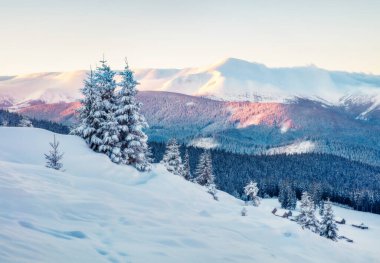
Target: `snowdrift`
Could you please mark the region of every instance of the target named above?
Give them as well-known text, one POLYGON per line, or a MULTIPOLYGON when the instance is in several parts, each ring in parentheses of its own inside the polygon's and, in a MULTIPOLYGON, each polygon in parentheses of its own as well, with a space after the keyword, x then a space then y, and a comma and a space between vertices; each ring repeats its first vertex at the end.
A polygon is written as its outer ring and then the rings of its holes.
POLYGON ((376 248, 380 230, 380 216, 334 207, 336 215, 347 220, 347 225, 340 225, 339 234, 354 239, 354 244, 343 241, 334 242, 302 229, 294 222, 272 215, 271 210, 279 205, 276 199, 263 200, 261 207, 247 207, 248 216, 243 217, 239 214, 244 203, 223 192, 218 192, 219 201, 215 201, 203 188, 170 174, 160 165, 155 165, 152 172, 140 173, 128 166, 119 166, 110 162, 106 156, 92 152, 80 138, 74 136, 56 135, 65 154, 63 162, 65 171, 57 171, 43 167, 45 163, 43 153, 48 151, 53 134, 44 130, 29 128, 10 128, 0 127, 0 262, 171 262, 360 262, 380 262, 380 251, 376 248), (368 230, 353 228, 349 224, 363 222, 369 226, 368 230))

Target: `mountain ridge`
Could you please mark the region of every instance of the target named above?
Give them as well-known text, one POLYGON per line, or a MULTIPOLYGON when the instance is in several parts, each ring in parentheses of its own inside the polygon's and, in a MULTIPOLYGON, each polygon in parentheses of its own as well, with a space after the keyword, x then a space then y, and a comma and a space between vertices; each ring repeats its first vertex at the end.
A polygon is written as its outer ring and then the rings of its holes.
MULTIPOLYGON (((340 71, 330 71, 314 66, 282 67, 267 67, 266 65, 235 58, 227 58, 211 65, 195 68, 173 69, 135 69, 135 76, 140 83, 139 90, 146 91, 150 90, 174 92, 197 96, 204 96, 229 101, 286 102, 297 97, 326 101, 335 104, 344 104, 347 97, 357 96, 361 99, 371 99, 380 97, 380 76, 371 74, 355 73, 340 71)), ((30 100, 42 100, 48 103, 65 102, 74 101, 80 97, 79 89, 87 71, 83 70, 64 72, 47 72, 0 77, 0 97, 12 97, 17 104, 30 100)))

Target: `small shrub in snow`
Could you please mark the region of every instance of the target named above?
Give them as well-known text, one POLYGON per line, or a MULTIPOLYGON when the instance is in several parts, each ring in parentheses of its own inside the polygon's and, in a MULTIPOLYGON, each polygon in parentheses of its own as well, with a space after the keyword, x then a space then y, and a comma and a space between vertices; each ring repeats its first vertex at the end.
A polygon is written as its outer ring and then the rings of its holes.
POLYGON ((50 150, 48 154, 45 154, 45 159, 47 160, 46 165, 46 167, 51 168, 56 170, 60 170, 63 166, 63 164, 59 161, 61 161, 63 157, 63 153, 60 153, 58 149, 59 145, 59 143, 56 139, 55 134, 54 137, 54 141, 49 143, 52 149, 50 150))
POLYGON ((19 127, 33 127, 33 124, 32 123, 28 118, 24 117, 20 120, 19 127))
POLYGON ((208 191, 207 192, 213 196, 214 200, 218 201, 218 198, 216 194, 217 194, 217 190, 215 186, 215 184, 211 184, 207 187, 208 191))
POLYGON ((241 216, 247 216, 247 210, 244 206, 243 209, 241 211, 241 216))

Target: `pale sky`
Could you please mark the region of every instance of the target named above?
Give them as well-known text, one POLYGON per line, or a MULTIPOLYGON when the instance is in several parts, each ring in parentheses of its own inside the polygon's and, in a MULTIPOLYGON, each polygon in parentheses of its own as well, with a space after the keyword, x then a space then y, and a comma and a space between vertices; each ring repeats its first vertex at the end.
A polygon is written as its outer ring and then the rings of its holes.
POLYGON ((227 57, 234 57, 266 64, 270 66, 297 66, 313 64, 323 68, 380 74, 380 0, 186 0, 88 0, 0 0, 0 75, 9 75, 49 71, 63 71, 87 69, 94 64, 104 55, 114 69, 122 68, 125 55, 133 68, 177 68, 208 65, 227 57))

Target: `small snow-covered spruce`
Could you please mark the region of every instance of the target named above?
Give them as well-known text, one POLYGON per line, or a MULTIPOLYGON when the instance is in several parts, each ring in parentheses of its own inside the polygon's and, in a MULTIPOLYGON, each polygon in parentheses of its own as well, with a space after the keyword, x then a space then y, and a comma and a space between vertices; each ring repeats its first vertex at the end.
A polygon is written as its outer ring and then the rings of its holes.
POLYGON ((314 204, 314 207, 315 209, 321 205, 323 189, 322 191, 322 185, 319 183, 314 182, 309 186, 309 190, 308 192, 314 204))
POLYGON ((244 193, 248 198, 249 202, 250 200, 252 204, 254 206, 259 206, 260 204, 261 198, 257 196, 259 189, 256 182, 250 181, 244 188, 244 193))
POLYGON ((297 222, 301 225, 303 229, 309 229, 316 233, 319 232, 319 224, 315 214, 314 204, 310 196, 307 192, 303 192, 301 200, 300 211, 300 213, 297 218, 297 222))
POLYGON ((195 182, 203 186, 208 186, 212 184, 214 184, 214 176, 213 172, 211 156, 210 152, 206 151, 200 155, 200 156, 195 173, 196 179, 195 177, 195 182))
POLYGON ((207 188, 207 192, 213 196, 214 200, 218 201, 219 200, 217 196, 217 190, 215 184, 211 183, 213 184, 208 185, 207 188))
POLYGON ((94 122, 95 117, 94 116, 94 109, 93 105, 97 98, 95 81, 92 69, 87 75, 87 79, 84 80, 84 87, 80 89, 84 99, 80 99, 81 107, 77 111, 78 115, 79 123, 70 133, 81 137, 85 140, 87 144, 89 144, 92 149, 92 140, 95 135, 97 127, 99 124, 94 122))
POLYGON ((184 157, 183 170, 183 176, 186 180, 190 181, 192 178, 190 168, 190 162, 188 150, 186 149, 184 157))
POLYGON ((49 168, 57 170, 60 170, 63 166, 63 164, 61 162, 62 159, 64 154, 59 151, 58 146, 59 148, 59 143, 56 139, 55 134, 53 142, 50 142, 51 149, 48 154, 45 154, 46 163, 46 167, 49 168))
POLYGON ((336 241, 338 236, 337 232, 338 232, 337 224, 335 223, 334 214, 332 208, 331 202, 329 200, 323 205, 325 206, 324 211, 320 225, 320 235, 329 239, 336 241))
POLYGON ((182 176, 183 174, 183 166, 178 143, 177 143, 176 139, 172 138, 167 143, 165 152, 162 160, 161 163, 163 163, 167 170, 173 174, 182 176))
POLYGON ((119 74, 123 80, 117 85, 121 88, 117 93, 115 113, 115 117, 117 121, 117 125, 120 135, 119 142, 120 140, 121 158, 120 162, 134 166, 139 170, 146 171, 151 169, 151 163, 149 155, 149 151, 147 142, 148 138, 142 129, 149 128, 144 116, 140 113, 142 104, 136 100, 137 91, 136 87, 139 83, 135 80, 133 71, 129 67, 128 63, 126 61, 126 65, 123 71, 119 74))
POLYGON ((294 210, 296 208, 297 200, 296 194, 292 186, 289 182, 283 181, 279 184, 279 196, 278 198, 282 208, 290 210, 294 210))
POLYGON ((241 211, 241 216, 247 216, 247 210, 244 206, 243 209, 241 211))
POLYGON ((24 116, 20 121, 19 123, 19 127, 33 127, 32 123, 28 118, 24 116))

